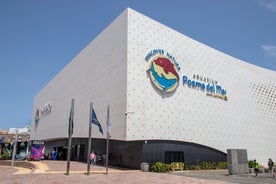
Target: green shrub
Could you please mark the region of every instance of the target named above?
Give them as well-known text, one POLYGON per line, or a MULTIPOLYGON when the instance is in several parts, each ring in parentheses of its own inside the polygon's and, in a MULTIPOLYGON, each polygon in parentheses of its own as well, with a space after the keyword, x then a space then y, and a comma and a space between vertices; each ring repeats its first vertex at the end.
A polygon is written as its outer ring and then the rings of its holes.
POLYGON ((217 162, 219 163, 211 162, 202 162, 198 165, 191 165, 185 164, 185 169, 188 170, 203 170, 218 169, 227 169, 228 167, 228 166, 227 162, 217 162))
POLYGON ((185 170, 200 170, 200 166, 196 165, 186 165, 185 163, 185 170))
POLYGON ((160 162, 156 162, 155 164, 151 166, 151 170, 154 172, 168 172, 169 168, 169 164, 167 164, 160 162))
POLYGON ((219 169, 228 169, 228 163, 226 162, 218 162, 217 167, 219 169))
POLYGON ((213 162, 203 162, 200 164, 200 168, 206 170, 212 169, 216 169, 217 168, 217 164, 213 162))

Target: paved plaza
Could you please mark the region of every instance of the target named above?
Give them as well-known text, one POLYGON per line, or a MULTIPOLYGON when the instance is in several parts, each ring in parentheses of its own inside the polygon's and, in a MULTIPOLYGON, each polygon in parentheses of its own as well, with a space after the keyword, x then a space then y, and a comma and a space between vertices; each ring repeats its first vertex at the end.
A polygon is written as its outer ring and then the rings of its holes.
POLYGON ((159 184, 224 184, 234 183, 249 184, 259 183, 266 184, 276 183, 276 179, 270 177, 269 173, 260 174, 260 178, 255 178, 252 174, 232 176, 228 174, 227 170, 201 171, 184 171, 165 173, 142 172, 139 170, 133 170, 121 168, 111 167, 108 170, 108 174, 106 174, 106 168, 100 165, 91 167, 90 171, 90 175, 87 175, 87 164, 78 162, 70 162, 70 169, 69 176, 64 173, 66 173, 67 163, 66 161, 54 161, 47 160, 43 161, 35 161, 27 162, 25 161, 15 162, 13 167, 10 166, 10 161, 0 161, 0 178, 1 176, 0 184, 39 184, 43 183, 58 184, 81 184, 90 183, 113 184, 150 184, 154 183, 159 184))

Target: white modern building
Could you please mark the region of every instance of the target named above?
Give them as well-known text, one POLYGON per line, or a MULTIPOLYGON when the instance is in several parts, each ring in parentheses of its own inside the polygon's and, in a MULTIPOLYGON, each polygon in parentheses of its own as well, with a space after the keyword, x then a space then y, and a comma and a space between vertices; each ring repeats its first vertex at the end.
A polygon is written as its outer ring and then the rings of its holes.
POLYGON ((182 34, 131 9, 127 8, 36 95, 34 100, 33 121, 31 129, 31 140, 45 140, 45 146, 46 154, 55 148, 66 153, 68 137, 68 125, 71 103, 71 99, 75 99, 74 112, 74 123, 72 160, 86 161, 87 156, 89 121, 89 106, 91 101, 104 131, 104 136, 99 132, 97 126, 93 125, 92 136, 92 148, 95 152, 104 154, 106 146, 106 128, 107 106, 110 105, 111 129, 110 150, 109 155, 111 164, 137 168, 141 162, 148 162, 152 164, 159 160, 168 163, 175 161, 182 161, 187 164, 205 161, 226 161, 226 149, 247 149, 248 159, 256 159, 261 163, 266 164, 268 158, 276 158, 275 134, 271 133, 276 127, 276 72, 250 64, 212 48, 182 34))

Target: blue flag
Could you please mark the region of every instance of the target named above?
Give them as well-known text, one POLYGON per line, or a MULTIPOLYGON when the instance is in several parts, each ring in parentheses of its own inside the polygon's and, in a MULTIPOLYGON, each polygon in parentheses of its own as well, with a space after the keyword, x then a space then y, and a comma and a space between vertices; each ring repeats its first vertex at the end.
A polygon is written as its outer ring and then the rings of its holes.
POLYGON ((92 110, 92 123, 98 126, 100 132, 103 134, 103 130, 101 125, 97 118, 96 114, 94 110, 94 107, 92 110))

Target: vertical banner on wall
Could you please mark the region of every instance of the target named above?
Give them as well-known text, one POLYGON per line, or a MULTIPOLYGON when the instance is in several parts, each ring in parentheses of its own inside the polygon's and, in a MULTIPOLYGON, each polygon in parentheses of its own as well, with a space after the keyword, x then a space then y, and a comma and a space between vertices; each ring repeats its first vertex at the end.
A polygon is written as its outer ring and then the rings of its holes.
POLYGON ((45 148, 44 141, 42 140, 34 140, 32 141, 31 142, 31 148, 30 159, 33 160, 43 160, 45 156, 44 152, 45 148))
POLYGON ((32 145, 31 150, 31 157, 30 155, 31 160, 40 160, 44 159, 44 152, 45 146, 43 145, 32 145))

